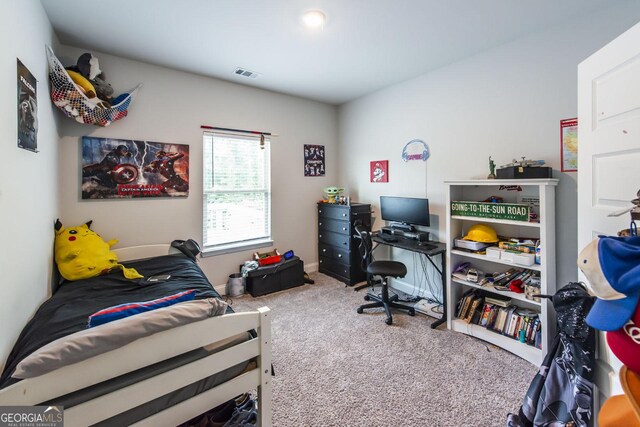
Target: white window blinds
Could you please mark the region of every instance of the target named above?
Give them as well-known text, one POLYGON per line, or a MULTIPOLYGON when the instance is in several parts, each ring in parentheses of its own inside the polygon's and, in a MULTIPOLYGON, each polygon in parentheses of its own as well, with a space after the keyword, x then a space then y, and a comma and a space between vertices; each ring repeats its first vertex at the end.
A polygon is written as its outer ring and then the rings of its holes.
POLYGON ((271 239, 271 202, 270 179, 270 140, 266 135, 262 143, 260 136, 220 133, 204 133, 203 200, 203 237, 204 251, 240 247, 262 243, 271 239))

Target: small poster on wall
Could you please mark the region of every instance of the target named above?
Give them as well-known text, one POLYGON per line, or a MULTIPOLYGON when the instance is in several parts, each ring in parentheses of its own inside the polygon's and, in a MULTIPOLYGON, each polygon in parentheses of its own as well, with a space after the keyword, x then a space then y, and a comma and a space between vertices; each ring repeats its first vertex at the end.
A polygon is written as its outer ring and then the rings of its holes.
POLYGON ((375 183, 379 182, 384 183, 388 182, 388 160, 382 160, 378 161, 370 161, 370 182, 375 183))
POLYGON ((37 132, 38 128, 37 113, 37 82, 35 78, 19 59, 17 59, 17 87, 18 97, 17 101, 18 105, 18 139, 17 143, 18 147, 31 151, 37 152, 37 132))
POLYGON ((575 172, 578 168, 578 121, 576 117, 571 119, 565 119, 560 121, 561 133, 561 172, 575 172))
POLYGON ((325 176, 325 145, 308 145, 304 144, 304 176, 325 176))
POLYGON ((82 199, 107 199, 163 197, 187 197, 189 189, 189 146, 184 144, 174 144, 144 141, 93 137, 85 136, 82 140, 82 180, 81 187, 82 199))

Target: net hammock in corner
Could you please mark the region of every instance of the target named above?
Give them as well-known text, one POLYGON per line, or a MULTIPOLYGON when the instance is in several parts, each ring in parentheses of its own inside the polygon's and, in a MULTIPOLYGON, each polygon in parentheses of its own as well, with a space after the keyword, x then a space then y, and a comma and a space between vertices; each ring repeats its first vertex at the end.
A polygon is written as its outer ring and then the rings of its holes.
POLYGON ((50 46, 46 46, 47 55, 50 69, 49 75, 51 86, 51 98, 54 104, 68 117, 72 118, 80 123, 101 126, 107 126, 113 122, 121 119, 127 116, 129 106, 142 84, 140 84, 127 93, 118 98, 123 97, 117 104, 106 107, 100 104, 101 100, 98 98, 89 98, 78 88, 53 52, 50 46))

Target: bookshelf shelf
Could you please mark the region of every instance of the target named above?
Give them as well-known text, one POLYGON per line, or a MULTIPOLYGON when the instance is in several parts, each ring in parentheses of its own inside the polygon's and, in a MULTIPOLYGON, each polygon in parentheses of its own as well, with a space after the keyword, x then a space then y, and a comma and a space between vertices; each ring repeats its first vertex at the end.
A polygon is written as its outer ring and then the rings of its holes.
POLYGON ((446 206, 446 228, 448 243, 447 257, 448 275, 447 285, 448 305, 448 327, 452 330, 478 338, 493 344, 513 353, 538 366, 548 351, 555 335, 555 315, 550 301, 543 299, 540 303, 525 298, 524 294, 497 290, 452 276, 452 272, 461 262, 470 262, 480 270, 487 272, 500 271, 502 265, 536 271, 540 276, 542 294, 553 295, 556 289, 555 250, 555 189, 558 184, 558 179, 545 179, 523 180, 480 180, 444 181, 448 187, 446 206), (542 349, 537 348, 473 323, 456 318, 457 304, 466 292, 475 289, 480 289, 488 295, 497 295, 511 298, 511 305, 537 310, 542 327, 540 340, 542 349), (474 223, 487 223, 499 233, 511 237, 538 238, 541 242, 540 265, 525 266, 453 248, 453 240, 462 236, 474 223), (536 210, 541 222, 529 222, 477 217, 451 216, 451 201, 475 201, 484 200, 491 196, 500 196, 508 203, 520 203, 526 198, 537 200, 536 210), (508 235, 515 232, 521 235, 508 235), (519 191, 509 191, 515 188, 519 191))
POLYGON ((511 298, 512 300, 516 300, 530 304, 539 307, 541 306, 541 303, 528 299, 522 294, 514 292, 508 291, 500 291, 495 289, 490 286, 482 286, 475 283, 452 277, 451 281, 459 284, 478 289, 482 289, 484 291, 511 298))
POLYGON ((542 269, 541 265, 535 264, 528 266, 517 264, 503 260, 499 259, 494 259, 490 258, 485 255, 477 254, 463 251, 455 249, 451 249, 451 254, 458 255, 469 258, 484 260, 494 263, 506 265, 514 267, 523 268, 536 271, 541 271, 542 269))
POLYGON ((533 364, 540 366, 543 356, 542 350, 485 328, 459 319, 453 319, 451 329, 454 331, 464 333, 475 337, 500 347, 523 358, 533 364))

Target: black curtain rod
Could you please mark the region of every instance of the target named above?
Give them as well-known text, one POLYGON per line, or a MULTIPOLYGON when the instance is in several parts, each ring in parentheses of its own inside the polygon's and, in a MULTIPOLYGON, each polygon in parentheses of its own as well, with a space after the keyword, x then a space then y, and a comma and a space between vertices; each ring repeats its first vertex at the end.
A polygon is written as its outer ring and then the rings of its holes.
POLYGON ((278 136, 269 132, 253 131, 249 130, 235 129, 230 128, 216 127, 204 125, 201 126, 202 129, 215 130, 231 132, 236 132, 254 134, 259 135, 278 136))

